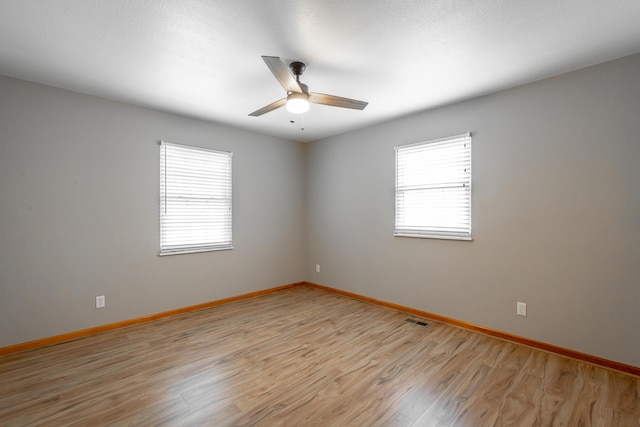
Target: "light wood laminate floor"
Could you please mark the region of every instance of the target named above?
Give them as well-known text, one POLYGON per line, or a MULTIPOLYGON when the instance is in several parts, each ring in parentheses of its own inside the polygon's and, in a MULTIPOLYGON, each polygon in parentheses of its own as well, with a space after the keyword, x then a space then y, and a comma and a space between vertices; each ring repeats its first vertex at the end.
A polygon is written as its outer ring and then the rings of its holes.
POLYGON ((435 322, 423 326, 406 320, 416 317, 313 288, 304 286, 205 310, 125 328, 58 345, 0 358, 0 426, 100 426, 105 425, 232 426, 507 426, 640 426, 640 379, 435 322))

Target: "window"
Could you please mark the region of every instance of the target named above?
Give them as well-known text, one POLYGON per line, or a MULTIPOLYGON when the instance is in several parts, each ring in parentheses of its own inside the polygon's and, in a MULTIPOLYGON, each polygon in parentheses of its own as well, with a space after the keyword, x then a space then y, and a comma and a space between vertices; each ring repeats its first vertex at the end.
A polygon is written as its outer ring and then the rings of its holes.
POLYGON ((231 165, 232 153, 192 147, 160 141, 160 255, 164 255, 232 249, 232 183, 231 165))
POLYGON ((396 147, 396 205, 395 236, 471 240, 471 136, 469 133, 452 137, 396 147))

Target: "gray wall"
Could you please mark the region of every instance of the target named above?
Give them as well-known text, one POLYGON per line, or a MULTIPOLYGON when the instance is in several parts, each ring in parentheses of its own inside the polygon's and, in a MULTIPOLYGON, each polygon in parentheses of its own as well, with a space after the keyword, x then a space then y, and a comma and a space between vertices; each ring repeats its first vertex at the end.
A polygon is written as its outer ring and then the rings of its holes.
POLYGON ((307 280, 634 365, 640 367, 640 284, 640 140, 640 54, 631 57, 305 145, 223 126, 16 80, 0 76, 0 347, 300 281, 307 280), (158 257, 158 139, 234 151, 234 251, 158 257), (393 238, 394 145, 473 131, 473 242, 393 238), (529 317, 515 316, 515 301, 528 302, 529 317), (96 311, 93 298, 105 294, 108 307, 96 311))
POLYGON ((209 123, 3 77, 0 77, 0 347, 305 280, 304 145, 209 123), (159 138, 174 142, 233 151, 234 250, 158 258, 158 224, 159 138), (106 309, 94 309, 96 295, 106 295, 106 309))
POLYGON ((623 59, 309 144, 307 174, 308 243, 307 280, 363 295, 411 307, 640 367, 640 104, 640 54, 623 59), (402 238, 394 238, 394 146, 466 132, 473 132, 473 242, 402 238), (516 316, 516 300, 528 303, 527 318, 516 316), (315 264, 321 264, 321 273, 315 273, 315 264))

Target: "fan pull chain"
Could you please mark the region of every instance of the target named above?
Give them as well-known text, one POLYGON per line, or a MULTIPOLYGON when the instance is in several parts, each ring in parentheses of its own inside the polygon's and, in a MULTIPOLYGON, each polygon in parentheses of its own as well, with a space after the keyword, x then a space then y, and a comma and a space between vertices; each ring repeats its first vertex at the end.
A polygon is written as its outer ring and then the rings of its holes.
POLYGON ((304 113, 302 113, 301 116, 301 131, 304 131, 304 113))

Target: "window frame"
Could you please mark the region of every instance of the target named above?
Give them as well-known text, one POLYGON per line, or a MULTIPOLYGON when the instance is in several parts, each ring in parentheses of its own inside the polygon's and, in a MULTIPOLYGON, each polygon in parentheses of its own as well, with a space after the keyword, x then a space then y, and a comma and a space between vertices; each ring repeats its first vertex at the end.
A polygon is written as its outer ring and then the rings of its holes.
MULTIPOLYGON (((403 237, 472 241, 472 134, 467 133, 410 144, 399 145, 395 146, 395 213, 394 236, 403 237), (411 191, 421 191, 425 196, 417 195, 414 199, 423 203, 437 191, 447 196, 463 202, 460 207, 446 207, 456 215, 465 220, 428 224, 406 224, 406 196, 411 191), (405 170, 406 162, 406 156, 413 154, 420 154, 427 156, 427 149, 436 154, 428 161, 433 161, 434 157, 443 153, 445 149, 450 149, 454 154, 444 159, 459 166, 455 171, 455 178, 445 184, 441 181, 424 179, 420 184, 401 186, 401 180, 405 185, 412 177, 408 175, 407 170, 412 171, 411 167, 405 170), (460 197, 455 194, 463 188, 464 197, 460 197), (460 149, 461 153, 455 154, 455 148, 460 149), (440 152, 436 153, 439 148, 440 152)), ((442 197, 436 200, 442 203, 444 199, 442 197)), ((441 214, 446 209, 440 207, 441 214)), ((423 205, 420 209, 427 209, 423 205)))
POLYGON ((232 214, 233 195, 232 190, 232 152, 162 141, 158 142, 160 147, 159 212, 159 256, 227 250, 233 249, 232 232, 233 227, 232 214), (198 233, 207 233, 209 238, 188 237, 189 229, 198 233), (198 188, 197 180, 204 181, 208 184, 198 188), (190 177, 182 180, 176 177, 181 173, 190 177), (202 221, 203 210, 207 217, 202 221), (220 238, 213 238, 215 234, 220 234, 220 238), (216 172, 206 174, 205 170, 216 172))

